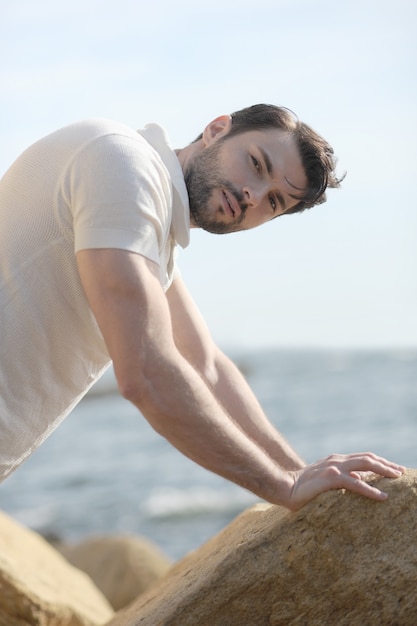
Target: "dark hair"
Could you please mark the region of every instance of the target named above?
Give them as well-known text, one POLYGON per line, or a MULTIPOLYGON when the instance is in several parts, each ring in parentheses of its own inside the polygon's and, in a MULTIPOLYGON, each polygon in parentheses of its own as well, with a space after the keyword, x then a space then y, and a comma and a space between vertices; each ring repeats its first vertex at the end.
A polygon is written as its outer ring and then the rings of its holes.
POLYGON ((294 137, 299 150, 302 162, 308 181, 308 189, 303 195, 293 195, 300 201, 286 213, 295 213, 322 203, 326 201, 326 188, 338 188, 344 177, 337 178, 335 171, 336 165, 336 160, 333 149, 326 140, 325 140, 308 125, 300 121, 296 115, 288 108, 265 104, 257 104, 232 113, 231 117, 232 123, 230 131, 224 137, 224 141, 237 134, 253 130, 271 128, 281 129, 288 132, 294 137))

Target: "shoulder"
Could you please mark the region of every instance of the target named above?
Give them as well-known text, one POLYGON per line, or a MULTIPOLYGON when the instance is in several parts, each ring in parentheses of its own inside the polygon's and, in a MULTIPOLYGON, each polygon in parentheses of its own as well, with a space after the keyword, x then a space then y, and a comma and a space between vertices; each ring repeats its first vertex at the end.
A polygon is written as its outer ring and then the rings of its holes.
POLYGON ((96 146, 99 150, 108 146, 118 147, 118 145, 125 146, 131 145, 135 149, 141 150, 146 149, 149 145, 146 141, 137 131, 125 124, 114 120, 102 118, 92 118, 75 122, 65 126, 47 135, 37 143, 39 145, 69 149, 76 153, 80 151, 92 149, 96 146))
POLYGON ((137 134, 135 130, 126 124, 115 120, 97 117, 99 118, 92 118, 76 121, 57 130, 54 134, 64 134, 90 137, 96 137, 110 135, 114 134, 118 135, 135 137, 137 134))
POLYGON ((155 169, 161 174, 160 170, 164 170, 159 154, 147 140, 136 130, 123 123, 109 119, 101 118, 93 118, 75 122, 60 129, 45 139, 52 149, 55 147, 66 152, 70 158, 67 163, 71 168, 75 166, 83 169, 85 174, 99 170, 105 172, 110 169, 117 176, 119 171, 144 171, 155 169))

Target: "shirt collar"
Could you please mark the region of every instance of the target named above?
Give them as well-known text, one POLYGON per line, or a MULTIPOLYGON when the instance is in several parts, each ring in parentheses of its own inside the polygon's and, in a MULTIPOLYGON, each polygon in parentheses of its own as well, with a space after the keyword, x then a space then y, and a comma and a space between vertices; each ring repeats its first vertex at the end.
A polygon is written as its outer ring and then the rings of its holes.
POLYGON ((172 235, 181 247, 184 248, 188 246, 190 239, 190 220, 189 201, 188 194, 181 165, 176 154, 172 148, 167 134, 164 128, 156 124, 152 123, 147 125, 138 131, 158 153, 169 173, 171 178, 173 189, 173 200, 171 228, 172 235))

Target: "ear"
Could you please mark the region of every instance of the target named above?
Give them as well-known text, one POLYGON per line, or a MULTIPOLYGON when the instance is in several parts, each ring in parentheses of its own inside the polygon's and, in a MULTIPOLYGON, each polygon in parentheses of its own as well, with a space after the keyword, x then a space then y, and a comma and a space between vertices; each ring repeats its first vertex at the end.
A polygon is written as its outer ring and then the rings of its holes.
POLYGON ((218 117, 207 125, 203 132, 203 136, 202 138, 205 145, 208 145, 219 138, 227 134, 230 129, 232 124, 232 120, 230 115, 223 115, 218 117))

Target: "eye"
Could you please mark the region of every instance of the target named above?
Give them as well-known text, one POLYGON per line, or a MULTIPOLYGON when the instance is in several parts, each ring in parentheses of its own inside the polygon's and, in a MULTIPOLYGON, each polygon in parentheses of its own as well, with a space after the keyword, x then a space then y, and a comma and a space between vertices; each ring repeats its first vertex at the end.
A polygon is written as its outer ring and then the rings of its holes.
POLYGON ((261 167, 260 163, 257 159, 257 158, 251 155, 251 159, 254 166, 257 171, 259 172, 261 171, 261 167))
POLYGON ((274 212, 276 211, 277 207, 277 203, 276 198, 272 195, 270 195, 269 198, 270 204, 274 212))

